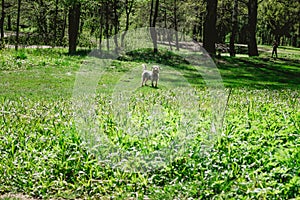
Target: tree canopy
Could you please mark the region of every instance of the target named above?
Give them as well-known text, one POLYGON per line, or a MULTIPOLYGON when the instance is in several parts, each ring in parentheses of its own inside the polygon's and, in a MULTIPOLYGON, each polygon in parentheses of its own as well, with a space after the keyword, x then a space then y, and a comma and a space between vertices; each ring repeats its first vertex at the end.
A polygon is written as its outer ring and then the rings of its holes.
MULTIPOLYGON (((211 43, 229 44, 231 37, 231 43, 248 44, 249 55, 257 55, 257 44, 271 44, 275 39, 281 44, 300 47, 300 2, 296 0, 287 1, 279 0, 239 0, 235 1, 225 0, 216 0, 214 4, 206 0, 186 0, 182 1, 174 0, 96 0, 65 0, 61 1, 55 0, 40 0, 36 1, 28 0, 2 0, 0 26, 1 24, 1 42, 7 44, 15 44, 16 31, 20 29, 20 34, 17 43, 25 45, 38 44, 38 45, 69 46, 70 52, 76 51, 76 46, 89 47, 96 47, 104 39, 124 31, 141 27, 155 26, 161 28, 173 29, 190 36, 195 40, 204 44, 211 43), (17 29, 18 14, 18 7, 20 3, 20 21, 17 29), (215 19, 217 23, 212 23, 215 19)), ((214 54, 216 50, 212 48, 208 50, 214 54)))

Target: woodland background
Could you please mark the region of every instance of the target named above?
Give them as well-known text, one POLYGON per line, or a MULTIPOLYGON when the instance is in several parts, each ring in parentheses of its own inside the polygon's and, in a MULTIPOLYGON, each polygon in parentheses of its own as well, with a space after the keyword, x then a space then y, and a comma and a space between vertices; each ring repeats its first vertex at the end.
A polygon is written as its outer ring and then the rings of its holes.
POLYGON ((280 45, 300 47, 300 0, 212 0, 208 1, 202 0, 185 0, 181 1, 175 0, 59 0, 1 0, 1 43, 15 45, 16 50, 19 45, 35 45, 68 46, 71 54, 76 52, 76 46, 94 48, 106 38, 125 31, 141 27, 157 27, 177 30, 190 36, 195 40, 202 43, 207 51, 212 54, 216 53, 215 44, 228 44, 230 55, 235 56, 234 43, 247 44, 249 56, 258 56, 257 45, 262 44, 271 45, 275 39, 280 45))

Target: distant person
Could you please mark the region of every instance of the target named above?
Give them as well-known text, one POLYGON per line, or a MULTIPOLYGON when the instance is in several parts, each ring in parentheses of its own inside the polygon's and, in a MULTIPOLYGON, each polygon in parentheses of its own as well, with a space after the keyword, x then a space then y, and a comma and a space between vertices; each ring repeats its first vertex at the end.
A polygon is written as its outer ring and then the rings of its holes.
POLYGON ((273 57, 275 53, 275 57, 278 58, 277 52, 278 44, 278 43, 275 39, 273 43, 272 57, 273 57))

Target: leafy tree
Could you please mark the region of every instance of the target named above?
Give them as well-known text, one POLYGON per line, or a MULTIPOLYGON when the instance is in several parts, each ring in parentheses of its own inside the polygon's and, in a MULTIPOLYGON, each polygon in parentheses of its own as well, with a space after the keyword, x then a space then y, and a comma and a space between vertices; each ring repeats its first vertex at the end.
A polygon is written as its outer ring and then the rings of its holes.
POLYGON ((230 56, 235 56, 236 53, 234 43, 235 45, 236 35, 238 31, 238 0, 234 0, 232 19, 232 24, 230 40, 230 47, 229 45, 230 51, 230 56))
POLYGON ((220 43, 225 43, 226 39, 226 36, 230 33, 231 29, 232 13, 232 1, 230 0, 219 0, 218 4, 217 13, 217 21, 216 25, 217 35, 217 42, 220 43))
POLYGON ((16 39, 15 50, 18 50, 19 42, 19 34, 20 22, 21 6, 21 0, 18 0, 17 16, 17 22, 16 35, 16 39))
POLYGON ((256 36, 257 24, 257 19, 258 1, 256 0, 250 0, 247 2, 248 12, 248 28, 247 26, 248 32, 248 55, 251 56, 258 56, 258 52, 256 36))
POLYGON ((1 7, 2 9, 0 22, 1 30, 1 40, 5 39, 4 38, 4 26, 5 12, 5 4, 4 0, 2 0, 1 3, 1 7))
POLYGON ((69 54, 73 54, 76 53, 76 49, 77 45, 78 34, 80 22, 81 6, 81 2, 77 1, 72 1, 70 3, 68 15, 69 25, 68 29, 69 39, 69 54))
POLYGON ((282 0, 267 0, 262 3, 262 5, 259 11, 260 11, 261 20, 259 25, 260 27, 259 33, 263 39, 263 43, 271 43, 274 39, 279 42, 282 37, 286 37, 290 38, 297 33, 297 25, 299 25, 300 17, 299 18, 300 2, 297 0, 284 1, 282 0))
POLYGON ((178 1, 176 0, 174 0, 173 5, 173 12, 174 22, 175 38, 176 50, 179 50, 179 46, 178 33, 178 1))
POLYGON ((237 17, 238 23, 238 31, 236 36, 237 36, 236 42, 242 44, 247 44, 248 42, 248 11, 247 2, 242 0, 238 0, 238 13, 237 17))
POLYGON ((126 34, 129 29, 130 21, 130 16, 133 10, 133 7, 135 3, 135 0, 125 0, 124 4, 126 17, 125 29, 121 37, 121 45, 123 48, 124 44, 124 39, 126 34))
MULTIPOLYGON (((121 37, 121 45, 117 37, 113 38, 117 50, 123 43, 126 32, 132 28, 145 27, 145 26, 171 28, 177 31, 168 34, 152 32, 154 51, 157 51, 156 37, 163 37, 171 41, 175 41, 178 49, 179 36, 175 34, 179 31, 191 36, 197 41, 201 41, 210 54, 215 54, 215 43, 224 43, 230 39, 230 54, 235 55, 234 42, 248 44, 248 51, 250 56, 258 55, 257 43, 270 44, 274 39, 281 40, 282 44, 300 45, 300 4, 299 0, 292 0, 288 1, 280 0, 184 0, 113 0, 35 0, 23 0, 20 9, 20 15, 19 26, 16 26, 19 0, 1 0, 0 13, 1 38, 3 39, 5 31, 14 30, 15 34, 7 34, 9 38, 5 38, 8 42, 15 43, 17 27, 21 33, 17 43, 55 45, 63 46, 69 44, 70 53, 74 53, 77 45, 92 47, 99 38, 99 43, 124 29, 124 33, 121 37)), ((110 48, 109 39, 105 45, 110 48)))
POLYGON ((203 46, 209 54, 214 55, 216 54, 216 50, 215 45, 217 37, 216 29, 217 11, 217 5, 218 1, 216 0, 207 0, 207 10, 206 17, 204 25, 204 31, 203 46))
POLYGON ((153 47, 154 53, 156 53, 158 52, 157 41, 157 37, 156 24, 158 15, 159 7, 159 0, 155 0, 155 4, 154 5, 154 0, 151 1, 150 16, 150 30, 153 43, 153 47))
POLYGON ((206 4, 204 0, 186 0, 182 6, 182 18, 184 29, 186 34, 191 34, 193 39, 196 41, 203 41, 204 24, 206 12, 206 4), (187 13, 186 10, 190 10, 187 13))
POLYGON ((169 41, 170 48, 172 48, 171 41, 175 35, 175 44, 176 50, 179 50, 179 33, 178 33, 181 29, 185 30, 184 27, 181 27, 181 23, 185 23, 185 26, 187 26, 186 20, 182 19, 184 18, 183 16, 186 10, 186 8, 183 2, 176 0, 170 0, 168 1, 164 0, 162 4, 162 15, 160 19, 161 23, 161 26, 168 29, 172 29, 175 31, 170 31, 165 34, 162 34, 163 37, 169 41))
POLYGON ((55 11, 53 25, 54 33, 54 37, 53 37, 55 41, 57 37, 57 25, 58 19, 57 21, 58 17, 58 7, 59 1, 57 0, 55 0, 55 11))

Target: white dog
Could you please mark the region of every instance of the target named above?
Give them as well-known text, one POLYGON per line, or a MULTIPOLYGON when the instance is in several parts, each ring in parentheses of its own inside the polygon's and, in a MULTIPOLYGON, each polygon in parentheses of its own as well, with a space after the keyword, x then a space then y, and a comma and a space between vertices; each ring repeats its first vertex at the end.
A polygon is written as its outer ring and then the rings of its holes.
POLYGON ((152 67, 152 71, 146 70, 146 66, 145 64, 141 65, 143 66, 142 81, 142 86, 146 85, 146 83, 149 79, 150 81, 151 79, 152 87, 157 87, 157 85, 159 78, 159 70, 160 70, 159 66, 156 66, 156 65, 152 67), (155 81, 155 85, 153 84, 155 81))

